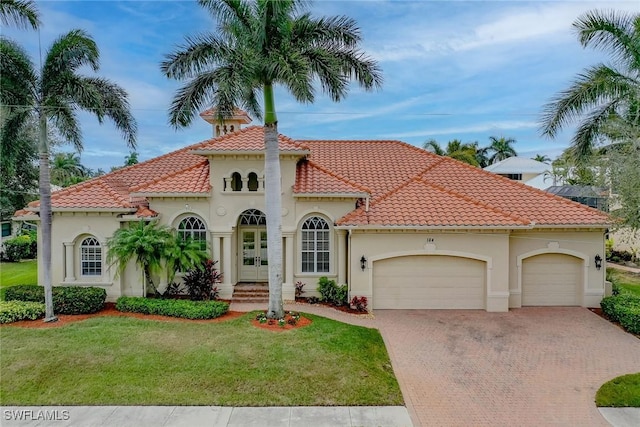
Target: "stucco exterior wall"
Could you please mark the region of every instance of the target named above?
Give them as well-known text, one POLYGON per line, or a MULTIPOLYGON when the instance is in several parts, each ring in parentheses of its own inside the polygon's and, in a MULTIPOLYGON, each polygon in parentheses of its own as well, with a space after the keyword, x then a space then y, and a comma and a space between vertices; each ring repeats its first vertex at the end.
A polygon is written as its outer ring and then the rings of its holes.
POLYGON ((521 307, 521 294, 522 262, 527 258, 542 254, 564 254, 581 259, 583 267, 582 285, 583 289, 580 305, 587 307, 597 307, 604 293, 605 267, 597 270, 594 264, 594 259, 597 253, 604 258, 604 230, 587 231, 553 230, 540 230, 538 231, 513 232, 509 238, 510 246, 509 263, 511 267, 509 274, 510 307, 521 307))

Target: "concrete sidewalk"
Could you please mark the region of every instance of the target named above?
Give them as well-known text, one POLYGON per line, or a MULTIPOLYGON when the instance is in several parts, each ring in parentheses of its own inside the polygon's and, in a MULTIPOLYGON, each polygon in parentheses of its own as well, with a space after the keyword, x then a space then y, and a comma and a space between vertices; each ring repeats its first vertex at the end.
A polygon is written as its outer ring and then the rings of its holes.
POLYGON ((76 426, 80 427, 101 426, 126 427, 252 427, 280 427, 285 426, 326 427, 377 426, 402 427, 413 426, 406 408, 401 406, 382 407, 378 406, 364 407, 239 407, 201 406, 60 406, 12 407, 0 407, 0 424, 4 427, 16 426, 23 427, 47 426, 56 427, 76 426))

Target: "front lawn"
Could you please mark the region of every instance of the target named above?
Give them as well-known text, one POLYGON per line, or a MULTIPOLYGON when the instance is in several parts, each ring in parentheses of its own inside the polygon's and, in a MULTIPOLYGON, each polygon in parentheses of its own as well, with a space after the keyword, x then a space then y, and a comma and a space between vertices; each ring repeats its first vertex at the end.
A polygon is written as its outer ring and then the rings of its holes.
POLYGON ((596 395, 596 405, 600 407, 640 407, 640 373, 637 373, 620 376, 604 384, 598 391, 596 395))
POLYGON ((38 284, 37 271, 37 260, 29 260, 27 261, 12 263, 4 262, 0 264, 0 288, 17 285, 28 284, 38 284))
POLYGON ((217 323, 165 322, 116 317, 97 317, 64 326, 41 329, 3 326, 0 335, 0 405, 221 405, 225 406, 402 405, 403 399, 381 336, 377 330, 349 325, 321 317, 304 314, 314 322, 306 327, 284 332, 269 331, 254 327, 249 320, 256 315, 250 313, 236 319, 217 323))

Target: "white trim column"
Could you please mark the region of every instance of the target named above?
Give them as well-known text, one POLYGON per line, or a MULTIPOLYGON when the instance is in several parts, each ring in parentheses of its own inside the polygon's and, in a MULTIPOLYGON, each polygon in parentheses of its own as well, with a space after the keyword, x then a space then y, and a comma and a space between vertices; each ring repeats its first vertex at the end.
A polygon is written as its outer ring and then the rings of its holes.
POLYGON ((232 232, 224 233, 218 233, 222 243, 222 252, 221 256, 222 260, 221 271, 223 275, 223 282, 220 286, 220 297, 224 299, 230 299, 233 293, 232 272, 232 261, 231 244, 232 232))
POLYGON ((283 232, 283 236, 285 252, 285 268, 283 280, 283 299, 286 301, 295 300, 294 271, 295 260, 294 253, 294 232, 283 232))
POLYGON ((64 242, 65 252, 64 257, 65 255, 65 275, 64 282, 72 282, 76 280, 75 276, 74 267, 74 258, 73 254, 74 250, 74 242, 64 242))
POLYGON ((218 263, 217 267, 220 269, 223 267, 220 265, 221 261, 221 250, 220 252, 221 237, 216 233, 212 233, 212 253, 213 261, 217 261, 218 263))
POLYGON ((337 240, 338 238, 337 247, 337 275, 338 285, 346 284, 346 234, 347 234, 346 230, 337 230, 337 240))

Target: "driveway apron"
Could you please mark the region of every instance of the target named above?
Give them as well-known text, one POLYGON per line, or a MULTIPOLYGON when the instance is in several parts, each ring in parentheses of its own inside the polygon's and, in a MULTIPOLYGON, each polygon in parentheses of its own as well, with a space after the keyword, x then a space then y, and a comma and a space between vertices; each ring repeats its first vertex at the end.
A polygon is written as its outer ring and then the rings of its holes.
POLYGON ((471 310, 376 310, 374 322, 383 335, 409 411, 416 426, 480 426, 608 426, 594 404, 595 393, 603 383, 617 376, 640 371, 640 340, 586 309, 577 307, 516 308, 505 314, 471 310))

